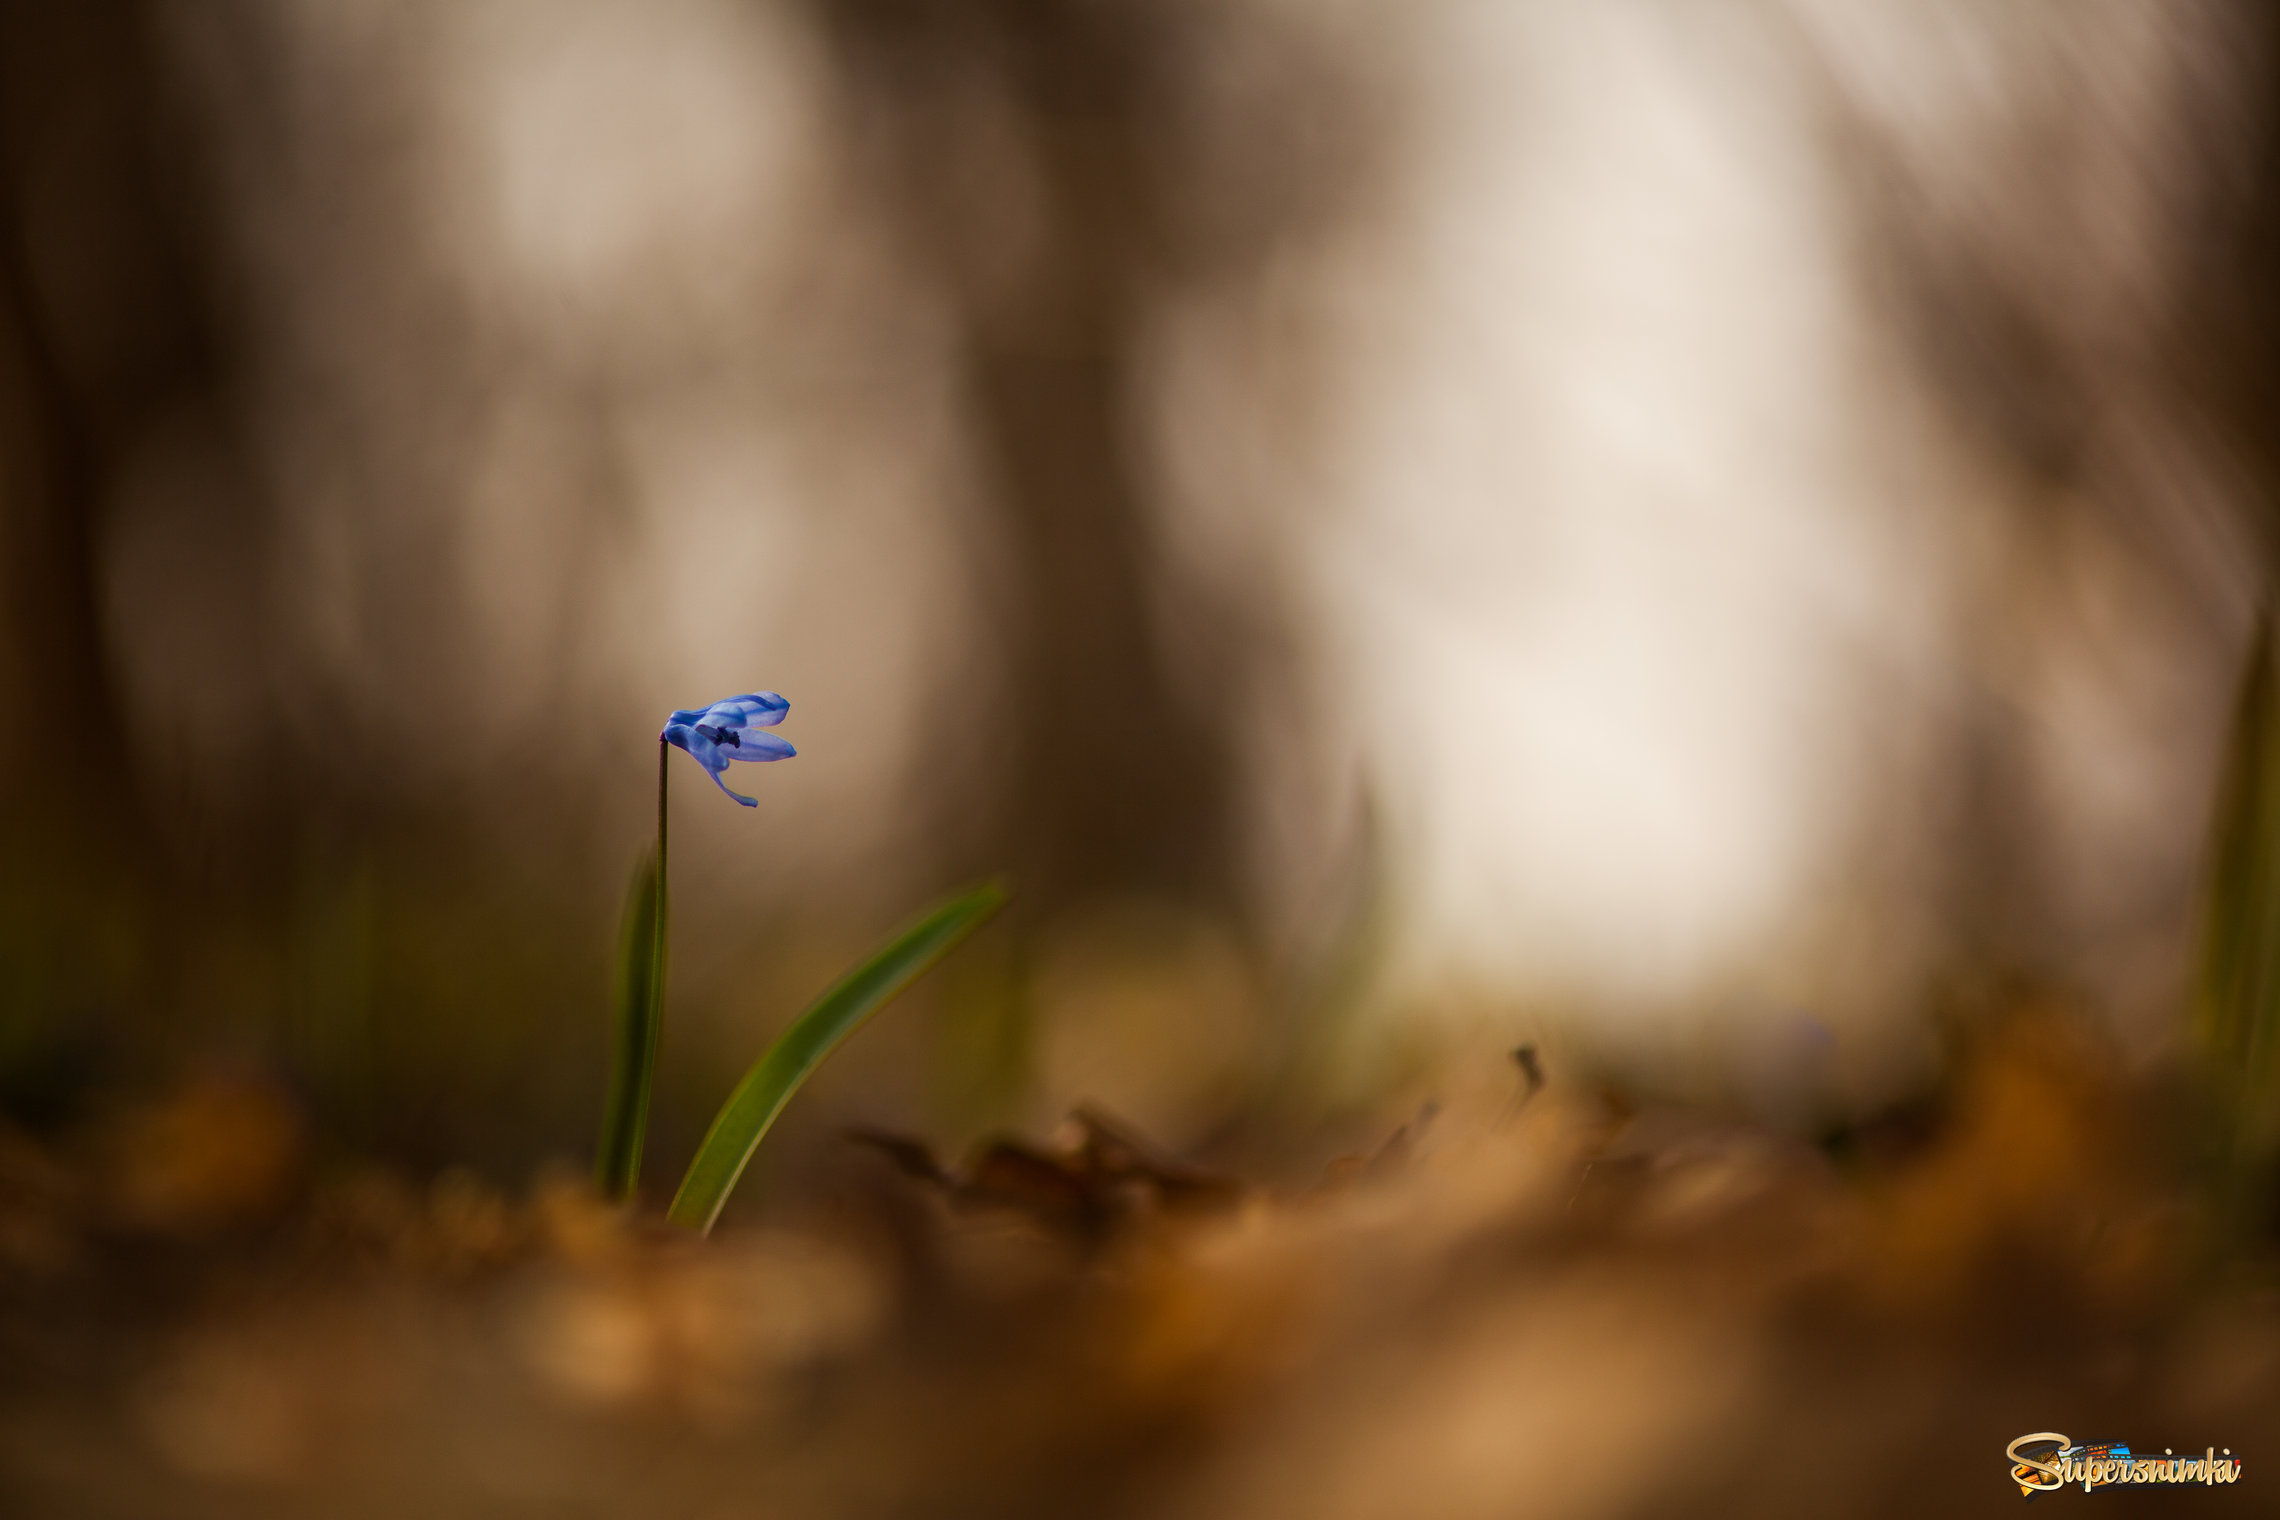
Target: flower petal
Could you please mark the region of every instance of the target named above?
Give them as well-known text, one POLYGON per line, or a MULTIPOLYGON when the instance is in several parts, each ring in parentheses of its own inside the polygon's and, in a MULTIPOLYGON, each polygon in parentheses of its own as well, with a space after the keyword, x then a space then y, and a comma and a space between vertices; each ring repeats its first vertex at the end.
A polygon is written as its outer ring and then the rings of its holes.
POLYGON ((715 771, 712 778, 717 786, 728 796, 745 807, 757 807, 756 799, 746 796, 727 787, 720 773, 715 771))
POLYGON ((741 694, 715 703, 706 713, 704 720, 723 727, 771 727, 781 722, 789 709, 788 699, 771 691, 741 694))
POLYGON ((724 739, 734 739, 734 743, 724 742, 719 746, 719 752, 727 760, 750 762, 774 761, 792 757, 797 753, 792 745, 778 736, 750 729, 724 735, 724 739))
POLYGON ((663 741, 681 748, 700 764, 724 793, 742 805, 756 808, 756 800, 736 792, 726 786, 723 775, 727 767, 730 750, 715 741, 713 734, 721 731, 709 727, 676 722, 667 725, 661 736, 663 741))
POLYGON ((660 735, 662 741, 682 749, 711 771, 723 770, 726 762, 719 757, 719 749, 710 731, 678 720, 667 725, 660 735))

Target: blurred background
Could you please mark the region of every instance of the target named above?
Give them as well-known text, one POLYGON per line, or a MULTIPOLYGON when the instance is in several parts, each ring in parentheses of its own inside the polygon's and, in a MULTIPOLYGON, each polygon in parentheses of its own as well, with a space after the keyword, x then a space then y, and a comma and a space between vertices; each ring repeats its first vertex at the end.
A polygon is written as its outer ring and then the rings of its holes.
POLYGON ((741 1065, 848 959, 942 888, 1005 870, 1019 909, 827 1069, 754 1173, 764 1198, 857 1118, 961 1142, 1095 1100, 1178 1150, 1264 1157, 1516 1041, 1795 1127, 1877 1110, 1931 1081, 1943 1027, 2007 988, 2048 988, 2087 1008, 2134 1061, 2181 1041, 2201 856, 2230 692, 2270 556, 2280 282, 2280 24, 2252 0, 1765 0, 1496 4, 1372 0, 5 0, 0 48, 0 1114, 41 1135, 186 1079, 260 1086, 326 1156, 522 1179, 549 1157, 582 1164, 599 1110, 618 897, 649 831, 653 734, 669 709, 761 687, 788 695, 796 762, 742 774, 753 812, 676 768, 673 980, 652 1175, 672 1175, 741 1065))
POLYGON ((48 1520, 477 1517, 1479 1520, 2012 1512, 2003 1444, 2032 1430, 2266 1462, 2280 1437, 2279 675, 2242 687, 2280 523, 2280 9, 2250 0, 0 0, 0 1512, 48 1520), (600 1116, 621 895, 652 830, 656 732, 669 711, 757 688, 785 693, 796 761, 739 770, 747 811, 671 760, 673 959, 644 1210, 609 1210, 582 1185, 600 1116), (793 1102, 709 1243, 664 1228, 656 1209, 738 1072, 845 965, 946 890, 1002 872, 1015 905, 848 1045, 793 1102), (2203 911, 2219 785, 2238 690, 2261 690, 2265 752, 2233 750, 2219 914, 2203 911))

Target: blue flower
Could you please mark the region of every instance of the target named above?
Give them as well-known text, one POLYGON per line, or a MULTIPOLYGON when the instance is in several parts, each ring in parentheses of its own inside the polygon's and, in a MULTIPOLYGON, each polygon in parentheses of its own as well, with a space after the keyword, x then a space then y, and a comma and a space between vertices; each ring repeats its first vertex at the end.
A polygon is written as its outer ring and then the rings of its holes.
POLYGON ((724 793, 746 807, 756 806, 756 800, 729 789, 721 778, 730 761, 774 761, 794 756, 793 746, 777 736, 757 731, 780 723, 788 711, 788 700, 774 692, 758 692, 727 698, 704 709, 675 711, 660 735, 661 740, 683 749, 704 766, 724 793))

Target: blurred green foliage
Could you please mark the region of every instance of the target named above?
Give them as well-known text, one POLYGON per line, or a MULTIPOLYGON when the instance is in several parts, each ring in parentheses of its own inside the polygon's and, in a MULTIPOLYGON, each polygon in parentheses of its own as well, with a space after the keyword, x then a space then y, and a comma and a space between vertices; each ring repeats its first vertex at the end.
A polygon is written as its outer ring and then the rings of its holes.
POLYGON ((2215 823, 2198 1014, 2216 1093, 2214 1159, 2222 1205, 2231 1230, 2262 1230, 2271 1223, 2269 1201, 2276 1152, 2280 1146, 2280 913, 2280 662, 2275 661, 2273 620, 2268 610, 2256 625, 2238 698, 2215 823))

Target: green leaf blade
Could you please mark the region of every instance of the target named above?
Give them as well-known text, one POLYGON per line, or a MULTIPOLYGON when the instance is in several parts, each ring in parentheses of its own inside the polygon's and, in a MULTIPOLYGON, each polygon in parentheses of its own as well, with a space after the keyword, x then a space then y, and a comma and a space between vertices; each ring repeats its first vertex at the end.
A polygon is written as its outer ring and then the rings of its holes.
POLYGON ((596 1166, 597 1183, 605 1198, 621 1201, 631 1196, 638 1179, 662 1021, 666 903, 658 855, 645 855, 628 890, 617 966, 613 1057, 596 1166))
POLYGON ((949 898, 851 971, 801 1013, 745 1076, 719 1112, 668 1210, 671 1221, 708 1234, 755 1150, 793 1095, 843 1040, 998 910, 1006 898, 1002 886, 992 881, 949 898))
POLYGON ((2197 1001, 2200 1033, 2216 1086, 2215 1180, 2227 1229, 2259 1229, 2257 1197, 2268 1188, 2280 1142, 2280 659, 2275 659, 2275 621, 2269 608, 2259 616, 2239 690, 2216 812, 2197 1001))

